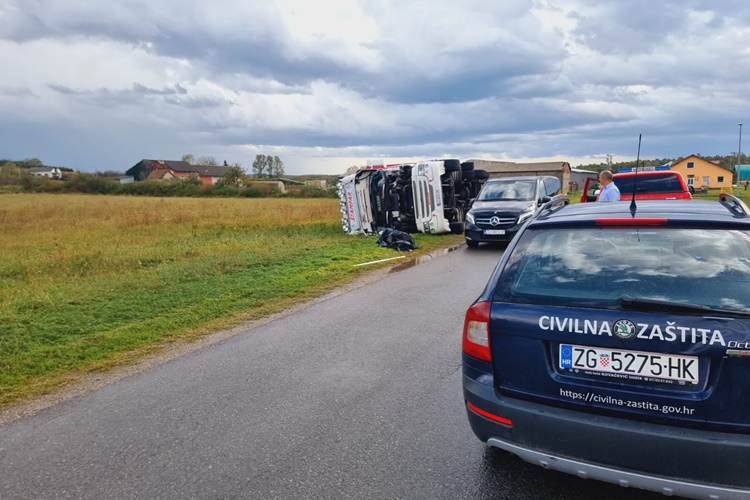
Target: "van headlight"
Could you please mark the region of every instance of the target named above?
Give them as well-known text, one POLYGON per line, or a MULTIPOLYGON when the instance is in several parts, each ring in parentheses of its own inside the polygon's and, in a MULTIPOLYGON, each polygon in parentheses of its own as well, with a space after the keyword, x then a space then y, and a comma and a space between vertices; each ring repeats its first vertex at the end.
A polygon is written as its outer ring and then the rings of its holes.
POLYGON ((475 224, 475 220, 473 214, 470 212, 469 211, 466 215, 466 221, 470 223, 471 224, 475 224))

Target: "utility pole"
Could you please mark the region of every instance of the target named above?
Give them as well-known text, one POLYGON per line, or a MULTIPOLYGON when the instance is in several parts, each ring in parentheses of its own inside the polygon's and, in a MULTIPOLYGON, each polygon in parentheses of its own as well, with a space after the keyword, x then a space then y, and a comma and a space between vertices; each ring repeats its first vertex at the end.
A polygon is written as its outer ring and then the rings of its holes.
POLYGON ((742 123, 739 123, 739 141, 737 159, 737 165, 736 172, 737 176, 736 181, 736 189, 735 194, 739 196, 740 186, 740 173, 741 151, 742 123))

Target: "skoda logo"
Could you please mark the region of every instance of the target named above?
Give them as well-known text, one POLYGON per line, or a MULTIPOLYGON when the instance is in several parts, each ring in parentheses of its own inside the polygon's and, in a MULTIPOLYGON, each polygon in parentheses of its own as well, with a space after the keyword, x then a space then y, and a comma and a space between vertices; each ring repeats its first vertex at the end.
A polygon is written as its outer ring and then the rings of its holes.
POLYGON ((496 226, 500 224, 501 222, 499 217, 495 216, 493 216, 489 221, 492 226, 496 226))
POLYGON ((623 340, 629 340, 635 337, 636 332, 636 328, 635 324, 631 321, 622 319, 614 323, 613 328, 615 335, 619 338, 623 340))

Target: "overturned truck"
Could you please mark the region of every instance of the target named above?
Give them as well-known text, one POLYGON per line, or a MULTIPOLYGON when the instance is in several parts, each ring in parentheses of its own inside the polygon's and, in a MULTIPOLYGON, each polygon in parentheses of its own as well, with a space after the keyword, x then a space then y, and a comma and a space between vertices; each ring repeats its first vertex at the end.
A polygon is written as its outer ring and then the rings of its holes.
POLYGON ((456 159, 446 159, 387 165, 374 165, 361 168, 354 173, 343 177, 338 186, 344 231, 350 234, 378 234, 388 227, 410 233, 420 232, 433 234, 448 233, 459 234, 463 232, 465 215, 489 174, 483 170, 475 170, 472 162, 462 162, 456 159))

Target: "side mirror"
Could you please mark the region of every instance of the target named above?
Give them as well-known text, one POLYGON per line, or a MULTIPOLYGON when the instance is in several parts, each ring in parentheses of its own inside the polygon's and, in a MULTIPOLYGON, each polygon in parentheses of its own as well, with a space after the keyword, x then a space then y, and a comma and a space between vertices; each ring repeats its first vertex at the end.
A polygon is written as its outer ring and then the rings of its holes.
POLYGON ((538 201, 538 205, 541 205, 549 202, 553 199, 548 196, 544 196, 538 201))

